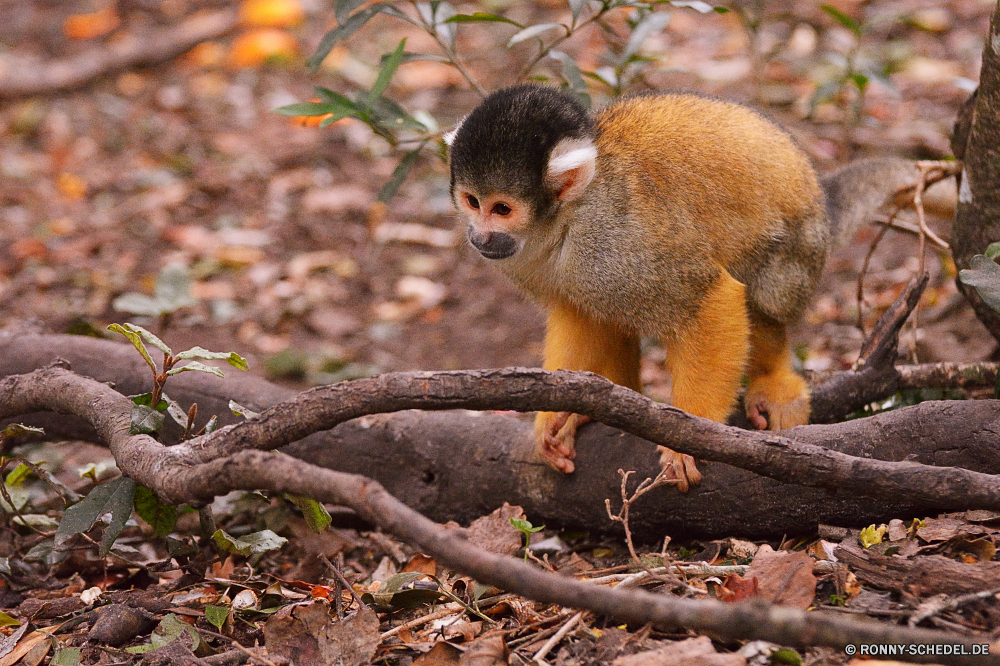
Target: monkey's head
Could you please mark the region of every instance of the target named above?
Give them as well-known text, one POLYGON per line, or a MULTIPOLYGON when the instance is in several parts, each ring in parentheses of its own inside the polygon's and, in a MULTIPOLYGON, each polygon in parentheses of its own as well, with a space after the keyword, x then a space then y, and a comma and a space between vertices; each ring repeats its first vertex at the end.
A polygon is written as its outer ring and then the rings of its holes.
POLYGON ((597 152, 594 142, 594 125, 583 106, 572 96, 549 87, 527 84, 500 90, 491 94, 444 138, 450 149, 451 193, 460 217, 467 223, 469 240, 488 259, 502 259, 512 256, 522 248, 528 235, 553 219, 560 205, 581 196, 594 177, 597 152))

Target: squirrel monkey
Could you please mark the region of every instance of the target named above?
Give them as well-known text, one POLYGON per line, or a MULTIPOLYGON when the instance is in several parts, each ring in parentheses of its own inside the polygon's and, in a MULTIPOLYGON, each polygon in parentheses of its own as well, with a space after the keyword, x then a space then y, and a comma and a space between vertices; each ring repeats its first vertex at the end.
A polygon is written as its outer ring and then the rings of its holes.
MULTIPOLYGON (((743 375, 747 375, 746 411, 755 428, 778 430, 807 423, 810 409, 808 386, 794 371, 785 328, 802 314, 816 286, 834 236, 843 236, 900 187, 916 180, 917 168, 902 160, 868 160, 840 169, 822 187, 807 156, 785 131, 749 107, 689 94, 638 96, 616 102, 591 117, 572 96, 549 87, 527 83, 490 94, 449 135, 452 197, 472 245, 547 309, 544 368, 594 371, 618 384, 640 391, 640 337, 657 334, 667 346, 667 368, 672 376, 672 404, 692 414, 724 422, 734 406, 743 375)), ((573 472, 575 430, 588 419, 577 414, 542 412, 536 416, 536 450, 549 465, 565 473, 573 472)), ((683 492, 702 479, 693 459, 661 446, 661 464, 683 492)))

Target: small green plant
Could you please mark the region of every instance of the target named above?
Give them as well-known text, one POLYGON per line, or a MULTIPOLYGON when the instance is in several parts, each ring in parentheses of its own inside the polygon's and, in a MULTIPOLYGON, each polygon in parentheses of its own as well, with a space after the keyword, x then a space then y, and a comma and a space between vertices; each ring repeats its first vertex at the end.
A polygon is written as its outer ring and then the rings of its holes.
MULTIPOLYGON (((178 405, 165 396, 163 389, 169 377, 187 371, 205 372, 224 378, 223 372, 214 366, 210 366, 192 359, 215 360, 224 360, 232 366, 242 370, 249 370, 246 359, 234 352, 213 352, 197 346, 176 354, 159 338, 144 328, 130 323, 109 325, 108 330, 122 334, 130 341, 149 366, 153 375, 152 392, 131 396, 134 404, 131 417, 130 434, 151 434, 159 431, 165 419, 164 412, 169 413, 185 430, 185 437, 190 436, 197 411, 196 404, 186 412, 178 405), (155 347, 163 353, 163 360, 159 371, 146 347, 147 343, 155 347), (184 365, 177 365, 183 361, 189 361, 184 365)), ((203 430, 209 432, 215 428, 213 424, 203 430)))
POLYGON ((969 268, 963 269, 959 272, 959 280, 964 284, 973 287, 982 299, 984 303, 994 311, 1000 313, 1000 269, 995 260, 1000 253, 1000 242, 989 244, 983 254, 974 255, 969 262, 969 268))
POLYGON ((700 0, 689 1, 581 0, 568 0, 570 20, 566 22, 546 22, 526 25, 499 14, 490 12, 459 13, 452 4, 440 0, 379 2, 358 10, 362 0, 339 0, 334 8, 338 26, 327 32, 306 64, 315 72, 337 43, 347 39, 378 15, 405 21, 430 36, 437 45, 439 53, 415 53, 405 51, 406 39, 401 40, 393 51, 382 56, 376 80, 369 90, 361 90, 351 97, 324 87, 314 88, 319 101, 294 104, 274 109, 278 113, 289 116, 326 116, 318 126, 325 127, 343 118, 353 118, 364 123, 393 147, 407 150, 379 194, 379 201, 386 202, 392 199, 422 151, 433 141, 442 148, 440 122, 424 109, 410 114, 394 101, 383 96, 399 65, 416 60, 432 60, 454 67, 472 88, 484 96, 485 89, 470 73, 456 47, 458 31, 464 25, 477 23, 493 25, 511 32, 505 43, 508 50, 524 43, 535 45, 532 53, 514 80, 557 80, 589 107, 591 102, 588 81, 612 96, 621 94, 655 58, 640 54, 645 39, 665 29, 672 15, 664 7, 692 9, 700 13, 729 11, 700 0), (601 57, 602 64, 591 71, 581 69, 572 57, 556 48, 590 25, 599 27, 608 47, 601 57), (604 22, 609 14, 617 11, 628 12, 628 34, 621 38, 604 22))
POLYGON ((853 33, 854 43, 844 56, 831 54, 827 57, 836 65, 836 74, 819 84, 810 101, 809 114, 811 115, 819 104, 831 100, 851 90, 850 121, 853 125, 860 120, 865 97, 870 81, 875 79, 890 89, 896 89, 888 76, 888 64, 880 59, 869 56, 862 49, 862 40, 869 27, 866 23, 857 21, 833 5, 825 4, 820 8, 838 24, 853 33))
POLYGON ((530 549, 530 535, 536 532, 543 530, 546 526, 534 527, 531 522, 526 519, 512 517, 509 522, 513 527, 522 533, 524 537, 524 560, 527 561, 530 549))

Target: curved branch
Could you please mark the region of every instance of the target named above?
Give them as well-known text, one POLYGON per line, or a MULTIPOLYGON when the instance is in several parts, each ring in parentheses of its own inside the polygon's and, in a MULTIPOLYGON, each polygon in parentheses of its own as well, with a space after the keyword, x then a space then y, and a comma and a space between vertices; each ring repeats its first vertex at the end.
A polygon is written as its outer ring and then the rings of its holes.
MULTIPOLYGON (((437 558, 443 564, 483 582, 539 600, 608 615, 620 621, 640 623, 655 622, 713 633, 724 640, 761 639, 787 645, 817 645, 842 648, 848 644, 902 642, 930 644, 965 644, 970 654, 975 641, 942 632, 871 623, 863 624, 815 612, 811 613, 759 603, 727 604, 714 601, 696 601, 634 590, 610 589, 542 571, 516 559, 486 552, 399 502, 376 481, 317 467, 284 454, 244 449, 226 457, 191 465, 209 449, 234 450, 233 439, 246 444, 246 432, 238 433, 236 428, 225 429, 200 440, 199 446, 165 447, 145 435, 129 436, 127 430, 131 402, 102 383, 76 375, 61 367, 50 367, 24 375, 13 376, 0 381, 0 417, 44 409, 72 412, 88 420, 109 444, 122 471, 168 501, 206 502, 214 496, 241 489, 262 489, 306 495, 321 501, 349 506, 370 521, 437 558)), ((935 660, 956 664, 1000 664, 999 644, 989 657, 955 655, 935 660)), ((427 373, 415 373, 428 389, 448 385, 450 377, 432 381, 427 373)), ((254 426, 273 422, 273 413, 254 426)))

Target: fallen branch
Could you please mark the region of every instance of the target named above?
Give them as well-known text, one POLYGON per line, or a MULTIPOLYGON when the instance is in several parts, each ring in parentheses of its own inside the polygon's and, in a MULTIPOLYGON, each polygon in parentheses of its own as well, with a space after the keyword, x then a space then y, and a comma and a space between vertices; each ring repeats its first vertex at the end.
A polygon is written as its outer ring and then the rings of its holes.
MULTIPOLYGON (((942 632, 870 623, 861 624, 815 612, 811 613, 759 603, 726 604, 714 601, 695 601, 640 591, 611 589, 544 572, 515 559, 484 551, 402 504, 376 482, 362 477, 320 468, 284 454, 253 450, 287 441, 274 426, 284 426, 281 410, 271 410, 240 426, 228 428, 175 447, 166 447, 147 436, 127 434, 131 401, 105 385, 55 366, 0 381, 0 418, 44 409, 73 413, 88 421, 108 444, 122 472, 151 489, 165 501, 201 504, 233 490, 261 489, 310 496, 322 502, 349 506, 369 521, 438 559, 442 564, 490 584, 541 601, 611 616, 619 621, 642 623, 654 622, 711 633, 724 640, 760 639, 793 646, 817 645, 837 648, 864 643, 962 644, 968 652, 983 641, 942 632), (266 444, 255 438, 261 434, 279 434, 279 439, 266 444), (212 458, 225 450, 232 454, 212 458)), ((545 409, 558 401, 553 388, 562 388, 576 380, 612 386, 610 394, 626 391, 603 380, 574 373, 545 374, 538 371, 486 371, 487 380, 514 376, 515 389, 532 385, 533 398, 545 409), (569 382, 552 382, 564 374, 569 382)), ((447 401, 457 378, 460 385, 469 373, 413 373, 410 384, 447 401)), ((1000 645, 994 644, 990 656, 935 656, 903 655, 904 659, 954 664, 1000 664, 1000 645)), ((399 374, 391 377, 351 383, 362 395, 374 389, 381 393, 398 391, 399 374)), ((315 400, 323 389, 302 394, 305 409, 304 418, 321 421, 330 408, 315 400)), ((666 421, 691 420, 670 407, 666 421)))
POLYGON ((107 43, 103 43, 80 55, 41 63, 12 61, 0 70, 0 99, 9 99, 56 92, 81 86, 99 77, 140 66, 167 61, 187 51, 199 43, 225 35, 236 27, 238 19, 235 9, 205 13, 198 13, 176 26, 134 35, 126 35, 107 43))

